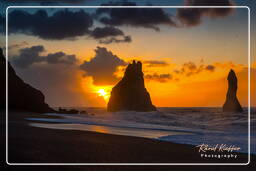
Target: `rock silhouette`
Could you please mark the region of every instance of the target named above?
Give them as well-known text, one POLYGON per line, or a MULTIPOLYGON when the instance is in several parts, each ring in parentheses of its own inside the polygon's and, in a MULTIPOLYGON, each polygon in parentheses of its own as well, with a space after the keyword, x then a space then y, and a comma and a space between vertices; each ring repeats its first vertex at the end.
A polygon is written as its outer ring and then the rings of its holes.
MULTIPOLYGON (((44 102, 45 98, 41 91, 38 90, 34 88, 28 84, 24 83, 22 79, 17 76, 15 71, 9 63, 8 64, 8 109, 22 110, 34 112, 56 112, 48 106, 49 105, 44 102)), ((6 87, 5 82, 6 84, 6 60, 3 54, 3 51, 0 47, 0 64, 1 78, 1 82, 0 86, 1 92, 0 97, 1 95, 1 103, 0 105, 1 109, 5 109, 6 99, 6 87)))
POLYGON ((238 100, 236 95, 237 91, 237 78, 235 72, 231 69, 228 75, 228 79, 227 77, 228 83, 228 91, 226 96, 226 100, 223 106, 223 111, 226 112, 242 112, 243 110, 238 100))
POLYGON ((149 93, 147 91, 144 84, 144 81, 142 69, 142 64, 139 60, 138 62, 134 61, 133 62, 133 63, 128 65, 125 72, 124 76, 121 81, 118 82, 116 86, 112 89, 110 98, 108 103, 107 110, 113 112, 122 110, 139 111, 156 111, 156 107, 152 104, 149 93))
POLYGON ((70 110, 59 107, 58 111, 57 112, 57 113, 64 114, 88 114, 87 111, 83 110, 81 111, 74 109, 68 109, 70 110))
POLYGON ((71 109, 69 110, 59 107, 58 111, 57 112, 57 113, 68 114, 79 114, 79 111, 75 109, 71 109))

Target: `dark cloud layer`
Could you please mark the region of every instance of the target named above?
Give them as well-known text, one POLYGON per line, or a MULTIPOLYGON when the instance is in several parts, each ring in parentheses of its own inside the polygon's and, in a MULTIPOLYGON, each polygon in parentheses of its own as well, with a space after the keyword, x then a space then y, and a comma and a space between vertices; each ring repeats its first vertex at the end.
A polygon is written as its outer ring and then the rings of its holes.
POLYGON ((57 40, 64 39, 73 39, 77 36, 80 36, 89 33, 89 27, 92 27, 93 21, 90 15, 82 10, 73 12, 68 10, 61 10, 56 12, 50 17, 45 10, 39 10, 33 14, 23 11, 19 10, 15 10, 9 13, 9 29, 10 33, 22 33, 37 36, 43 39, 57 40))
MULTIPOLYGON (((159 25, 177 26, 177 23, 187 26, 194 26, 201 23, 203 17, 215 18, 228 16, 233 10, 229 8, 220 9, 216 8, 186 9, 177 9, 176 19, 174 23, 171 15, 166 12, 163 8, 98 8, 93 16, 83 10, 78 11, 64 10, 59 10, 50 15, 48 14, 46 10, 39 10, 33 14, 20 10, 14 10, 9 13, 9 33, 21 33, 36 36, 43 39, 52 40, 61 40, 65 39, 70 40, 74 40, 79 36, 87 35, 95 39, 100 43, 104 44, 117 43, 128 43, 132 41, 131 35, 127 35, 116 26, 126 26, 150 28, 159 31, 159 25), (98 20, 105 25, 102 27, 93 27, 93 20, 98 20)), ((185 0, 185 5, 190 6, 229 6, 233 5, 232 0, 185 0)), ((118 5, 123 6, 136 6, 136 2, 120 1, 110 2, 101 5, 108 6, 110 5, 114 6, 118 5)), ((4 33, 5 18, 0 15, 0 32, 4 33)), ((71 2, 71 0, 64 0, 61 2, 71 2)), ((38 3, 41 0, 37 0, 38 3)))
POLYGON ((16 66, 22 68, 26 68, 36 63, 46 62, 47 63, 52 64, 56 64, 60 63, 70 65, 70 64, 74 64, 77 60, 75 55, 68 55, 63 52, 50 53, 45 56, 41 55, 42 52, 45 52, 45 48, 41 45, 37 45, 39 46, 33 46, 29 48, 24 48, 19 50, 19 55, 15 56, 12 57, 12 61, 11 62, 16 66))
MULTIPOLYGON (((224 17, 229 15, 233 12, 233 8, 181 8, 177 10, 177 18, 183 25, 188 26, 194 26, 199 24, 202 22, 202 18, 204 17, 217 18, 224 17)), ((235 4, 230 0, 185 0, 184 6, 231 6, 235 4)))
MULTIPOLYGON (((64 39, 73 40, 78 36, 87 35, 99 41, 99 43, 107 44, 112 43, 119 43, 124 42, 128 43, 132 41, 131 36, 125 35, 123 31, 118 28, 111 26, 97 27, 92 30, 90 30, 93 25, 93 19, 90 14, 82 10, 73 12, 68 10, 61 10, 54 13, 53 15, 49 16, 45 10, 40 10, 32 14, 24 11, 18 10, 13 10, 9 15, 10 20, 9 25, 9 33, 21 33, 36 36, 43 39, 52 40, 60 40, 64 39)), ((0 20, 1 23, 1 17, 0 20)))
POLYGON ((106 85, 115 83, 117 80, 117 79, 114 75, 114 73, 119 65, 120 66, 126 65, 126 62, 121 59, 110 51, 109 51, 104 47, 97 47, 97 49, 95 51, 96 55, 89 61, 83 61, 85 62, 81 65, 80 66, 81 69, 85 71, 85 76, 92 76, 93 80, 93 83, 96 85, 106 85))
MULTIPOLYGON (((159 31, 159 29, 158 25, 162 24, 164 25, 175 26, 175 22, 173 22, 169 14, 164 11, 163 9, 159 8, 100 8, 96 10, 96 15, 99 21, 104 24, 108 25, 119 26, 126 25, 136 27, 152 28, 153 29, 159 31)), ((106 6, 110 6, 108 5, 114 6, 118 5, 123 6, 136 6, 136 3, 132 2, 122 1, 124 2, 112 2, 104 4, 101 5, 106 6)))

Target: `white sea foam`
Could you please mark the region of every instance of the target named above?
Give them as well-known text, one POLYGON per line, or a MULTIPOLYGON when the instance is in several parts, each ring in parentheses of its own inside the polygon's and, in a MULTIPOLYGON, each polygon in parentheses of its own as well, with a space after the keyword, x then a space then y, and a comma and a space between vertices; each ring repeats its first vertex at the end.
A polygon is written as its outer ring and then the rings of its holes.
MULTIPOLYGON (((40 123, 31 123, 32 126, 60 129, 85 130, 100 132, 104 129, 104 133, 152 138, 156 138, 160 140, 173 142, 177 143, 197 145, 202 143, 209 144, 226 144, 235 145, 241 147, 241 152, 247 152, 248 138, 248 115, 246 110, 242 113, 223 113, 221 108, 159 108, 157 112, 144 112, 124 111, 112 113, 107 112, 103 109, 99 108, 87 108, 88 114, 48 114, 46 115, 63 116, 63 119, 37 118, 26 118, 29 120, 40 121, 40 123), (48 123, 41 123, 43 121, 48 123)), ((251 125, 255 127, 256 120, 255 115, 255 109, 252 109, 251 125)), ((251 143, 255 145, 256 139, 255 134, 251 136, 251 143)), ((256 153, 256 149, 252 146, 253 153, 256 153)))

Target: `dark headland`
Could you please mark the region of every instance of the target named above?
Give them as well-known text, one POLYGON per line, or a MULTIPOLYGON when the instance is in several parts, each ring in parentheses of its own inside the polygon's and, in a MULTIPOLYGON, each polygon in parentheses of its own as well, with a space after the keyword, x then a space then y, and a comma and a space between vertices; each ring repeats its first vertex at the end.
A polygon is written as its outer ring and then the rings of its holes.
POLYGON ((108 103, 107 110, 113 112, 122 110, 135 111, 156 111, 156 107, 152 104, 151 100, 150 95, 146 89, 145 87, 142 69, 142 63, 139 61, 133 61, 132 63, 128 65, 126 69, 123 77, 122 80, 117 83, 114 87, 111 92, 111 95, 108 103))
POLYGON ((227 78, 228 82, 228 90, 226 96, 226 100, 223 106, 223 111, 226 112, 242 112, 243 110, 237 98, 237 78, 235 72, 231 69, 229 73, 227 78))
MULTIPOLYGON (((45 103, 45 98, 42 92, 38 90, 26 83, 18 76, 13 68, 8 61, 8 108, 14 110, 22 110, 41 113, 40 112, 44 113, 49 112, 56 112, 52 109, 51 109, 47 103, 45 103)), ((0 96, 1 96, 0 108, 3 109, 5 108, 6 100, 5 96, 6 94, 6 60, 3 54, 3 51, 0 47, 0 60, 1 82, 0 86, 1 92, 0 96)))

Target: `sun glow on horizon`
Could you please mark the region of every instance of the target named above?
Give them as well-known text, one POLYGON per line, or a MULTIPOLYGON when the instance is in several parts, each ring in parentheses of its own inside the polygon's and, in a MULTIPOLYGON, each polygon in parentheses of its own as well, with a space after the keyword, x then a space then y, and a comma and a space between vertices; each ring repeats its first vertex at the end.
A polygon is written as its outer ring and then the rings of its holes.
POLYGON ((107 102, 109 100, 110 96, 110 88, 106 87, 102 88, 99 88, 97 91, 98 96, 103 97, 103 99, 107 102))

